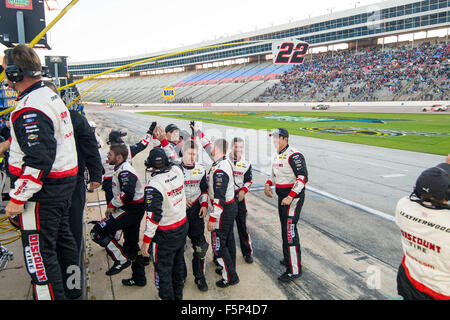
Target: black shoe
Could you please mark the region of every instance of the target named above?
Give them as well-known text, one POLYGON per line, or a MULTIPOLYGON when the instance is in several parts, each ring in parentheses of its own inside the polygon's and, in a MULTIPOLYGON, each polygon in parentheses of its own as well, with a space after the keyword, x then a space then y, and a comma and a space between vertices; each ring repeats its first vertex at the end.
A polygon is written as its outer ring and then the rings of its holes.
POLYGON ((215 269, 216 274, 221 275, 222 275, 222 272, 223 268, 221 267, 215 269))
POLYGON ((284 259, 281 259, 280 262, 281 265, 285 266, 286 264, 284 259))
POLYGON ((228 282, 223 279, 220 280, 216 282, 216 286, 220 287, 221 288, 225 288, 231 285, 234 285, 239 283, 239 278, 238 278, 234 281, 228 282))
POLYGON ((146 281, 141 283, 137 283, 136 281, 131 278, 129 279, 124 279, 122 280, 122 284, 126 286, 138 286, 142 287, 146 285, 146 281))
POLYGON ((253 258, 250 256, 244 256, 244 258, 245 262, 249 264, 253 263, 253 258))
POLYGON ((208 286, 204 277, 200 278, 196 278, 194 281, 201 292, 202 291, 208 291, 208 286))
POLYGON ((221 266, 217 260, 215 258, 213 261, 214 263, 217 267, 221 267, 221 266))
POLYGON ((286 283, 291 281, 297 278, 300 278, 302 274, 301 273, 294 275, 295 274, 291 274, 286 271, 280 276, 278 278, 281 282, 285 282, 286 283))
POLYGON ((123 264, 115 263, 114 264, 106 273, 106 275, 111 276, 119 273, 123 270, 130 266, 132 261, 128 260, 123 264))
POLYGON ((150 263, 151 262, 150 257, 143 257, 143 264, 144 266, 148 266, 150 263))

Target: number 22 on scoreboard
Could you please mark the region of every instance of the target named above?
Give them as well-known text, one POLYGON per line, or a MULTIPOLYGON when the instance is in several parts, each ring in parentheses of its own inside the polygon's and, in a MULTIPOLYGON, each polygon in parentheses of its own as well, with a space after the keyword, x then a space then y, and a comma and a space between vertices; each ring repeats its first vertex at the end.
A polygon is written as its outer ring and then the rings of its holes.
POLYGON ((279 52, 274 54, 275 58, 274 63, 277 64, 302 64, 304 60, 304 55, 308 52, 309 44, 304 42, 295 43, 293 42, 284 42, 279 45, 279 52))

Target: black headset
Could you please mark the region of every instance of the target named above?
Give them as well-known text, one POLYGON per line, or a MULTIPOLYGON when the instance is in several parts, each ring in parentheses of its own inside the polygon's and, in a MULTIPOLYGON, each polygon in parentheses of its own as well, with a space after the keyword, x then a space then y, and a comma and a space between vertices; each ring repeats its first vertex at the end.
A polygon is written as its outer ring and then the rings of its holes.
POLYGON ((11 49, 7 51, 7 61, 8 63, 5 72, 7 79, 12 82, 15 83, 19 82, 23 80, 24 76, 36 77, 42 75, 42 70, 28 71, 24 71, 17 65, 13 63, 12 54, 13 49, 11 49))

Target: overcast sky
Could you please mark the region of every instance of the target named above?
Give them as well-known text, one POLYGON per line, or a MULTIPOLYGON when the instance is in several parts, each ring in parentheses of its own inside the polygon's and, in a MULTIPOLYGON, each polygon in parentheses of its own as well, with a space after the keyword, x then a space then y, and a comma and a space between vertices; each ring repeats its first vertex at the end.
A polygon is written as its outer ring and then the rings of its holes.
MULTIPOLYGON (((51 30, 47 37, 52 50, 39 50, 39 55, 68 55, 71 62, 77 61, 98 60, 130 56, 161 51, 198 43, 223 36, 228 36, 287 23, 308 18, 309 13, 312 17, 328 14, 330 8, 334 12, 380 2, 379 0, 308 0, 285 0, 281 1, 271 0, 208 0, 177 0, 165 1, 143 0, 80 0, 51 30)), ((46 23, 50 23, 59 11, 46 12, 46 23)), ((62 10, 71 0, 57 0, 62 10)))

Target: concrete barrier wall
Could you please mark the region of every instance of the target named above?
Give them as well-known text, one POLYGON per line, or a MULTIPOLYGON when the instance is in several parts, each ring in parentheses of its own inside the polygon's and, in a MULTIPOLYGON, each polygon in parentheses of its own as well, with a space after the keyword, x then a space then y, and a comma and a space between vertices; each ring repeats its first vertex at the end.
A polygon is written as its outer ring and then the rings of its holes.
MULTIPOLYGON (((140 104, 115 103, 114 106, 129 107, 137 106, 140 107, 158 107, 156 108, 167 107, 200 108, 209 109, 207 108, 215 109, 223 107, 230 108, 248 108, 246 107, 255 108, 281 108, 286 107, 293 108, 297 107, 302 108, 306 107, 310 108, 319 104, 329 105, 331 107, 337 107, 341 108, 345 107, 354 108, 360 107, 371 108, 383 107, 384 108, 389 107, 396 108, 419 107, 428 107, 437 104, 446 105, 450 105, 450 100, 445 101, 388 101, 366 102, 303 102, 267 103, 192 103, 144 104, 138 103, 140 104)), ((90 104, 107 106, 104 103, 88 102, 90 104)))

